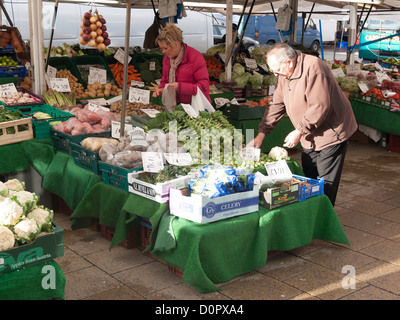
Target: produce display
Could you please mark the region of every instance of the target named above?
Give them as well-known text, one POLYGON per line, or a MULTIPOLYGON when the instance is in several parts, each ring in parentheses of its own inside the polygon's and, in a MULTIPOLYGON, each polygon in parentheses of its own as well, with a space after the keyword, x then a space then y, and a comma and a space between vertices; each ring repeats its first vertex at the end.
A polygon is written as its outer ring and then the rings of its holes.
POLYGON ((45 101, 45 103, 52 106, 56 108, 64 109, 70 106, 72 106, 76 105, 76 95, 73 93, 66 93, 54 91, 50 89, 49 90, 45 92, 42 96, 45 101))
POLYGON ((153 57, 149 59, 147 59, 143 62, 139 63, 138 68, 140 71, 140 76, 142 80, 143 81, 147 84, 148 84, 157 80, 161 79, 162 75, 162 64, 161 64, 159 59, 153 57))
MULTIPOLYGON (((53 57, 68 57, 79 56, 84 55, 84 52, 80 49, 75 50, 68 44, 66 43, 62 43, 64 44, 60 46, 52 46, 50 52, 50 58, 53 57)), ((44 53, 47 57, 48 48, 44 47, 44 53)))
POLYGON ((65 121, 58 125, 53 126, 53 129, 61 132, 73 135, 78 135, 85 134, 106 132, 111 130, 111 121, 120 121, 120 118, 112 112, 106 111, 99 109, 94 112, 88 109, 88 105, 82 109, 78 107, 73 108, 69 112, 76 116, 65 121))
MULTIPOLYGON (((118 61, 114 64, 110 64, 109 66, 116 82, 119 87, 123 87, 123 75, 124 65, 118 61)), ((131 81, 133 80, 137 81, 142 82, 141 74, 139 73, 133 65, 129 64, 128 67, 127 83, 128 87, 131 85, 131 81)))
POLYGON ((118 145, 119 143, 119 141, 115 139, 111 138, 95 137, 89 137, 84 139, 80 142, 80 143, 83 147, 95 152, 99 152, 99 151, 104 144, 107 143, 118 145))
POLYGON ((4 66, 9 67, 15 66, 19 64, 20 63, 16 60, 10 55, 2 55, 4 56, 0 56, 0 66, 4 66))
POLYGON ((80 43, 82 45, 87 45, 96 48, 101 52, 105 51, 108 45, 110 45, 111 41, 108 34, 106 25, 106 21, 102 15, 100 15, 96 9, 94 13, 90 10, 84 14, 82 19, 80 35, 81 36, 80 43))
POLYGON ((77 98, 80 99, 104 97, 114 96, 122 94, 122 89, 117 87, 116 85, 112 85, 111 83, 101 84, 99 82, 95 82, 92 84, 88 84, 86 89, 85 92, 77 94, 77 98))
POLYGON ((70 70, 66 69, 59 69, 56 74, 56 78, 67 78, 68 80, 71 92, 75 93, 77 95, 84 93, 84 88, 82 84, 80 83, 79 82, 77 78, 72 74, 70 70))
MULTIPOLYGON (((21 112, 19 111, 14 111, 7 109, 0 109, 0 123, 5 122, 21 119, 21 112)), ((14 134, 15 132, 15 128, 13 127, 7 127, 6 130, 7 134, 14 134)), ((24 125, 19 125, 18 128, 19 131, 28 130, 28 127, 24 125)), ((3 131, 1 129, 0 132, 0 136, 3 135, 3 131)))
MULTIPOLYGON (((154 109, 160 111, 164 111, 165 107, 151 103, 145 104, 138 102, 132 102, 132 103, 127 100, 126 99, 125 110, 125 114, 128 115, 135 114, 141 116, 147 114, 141 109, 154 109)), ((120 116, 122 111, 122 100, 115 102, 110 106, 110 111, 115 113, 120 116)))
POLYGON ((17 93, 4 97, 0 97, 0 101, 6 105, 22 104, 31 103, 33 104, 39 101, 41 101, 40 100, 29 93, 27 92, 17 92, 17 93))
POLYGON ((39 196, 34 193, 25 190, 25 183, 14 178, 4 182, 0 182, 0 252, 8 249, 33 242, 38 236, 53 231, 53 211, 39 204, 39 196))

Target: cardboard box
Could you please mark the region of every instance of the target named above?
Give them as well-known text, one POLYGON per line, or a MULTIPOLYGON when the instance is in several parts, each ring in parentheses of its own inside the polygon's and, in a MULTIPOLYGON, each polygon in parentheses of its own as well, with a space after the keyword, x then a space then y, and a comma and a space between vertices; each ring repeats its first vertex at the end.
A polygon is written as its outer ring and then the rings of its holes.
POLYGON ((132 193, 140 195, 144 197, 160 203, 164 203, 168 201, 170 197, 169 192, 171 188, 183 189, 186 188, 191 177, 190 175, 179 177, 175 179, 161 183, 152 184, 144 181, 143 180, 146 176, 151 174, 149 172, 141 171, 134 172, 128 173, 128 191, 132 193))
POLYGON ((261 200, 260 204, 264 207, 270 210, 286 205, 291 203, 298 202, 299 196, 299 183, 286 183, 279 186, 270 188, 266 191, 260 191, 259 195, 259 199, 261 200))
POLYGON ((50 233, 37 237, 34 242, 0 252, 0 275, 21 269, 21 268, 33 265, 60 257, 64 255, 64 244, 63 229, 55 224, 53 223, 55 227, 54 231, 50 233))
POLYGON ((170 191, 170 198, 169 205, 171 214, 199 223, 207 223, 258 211, 259 191, 259 186, 254 186, 252 191, 234 193, 229 195, 213 198, 205 196, 194 194, 187 196, 180 190, 172 188, 170 191))

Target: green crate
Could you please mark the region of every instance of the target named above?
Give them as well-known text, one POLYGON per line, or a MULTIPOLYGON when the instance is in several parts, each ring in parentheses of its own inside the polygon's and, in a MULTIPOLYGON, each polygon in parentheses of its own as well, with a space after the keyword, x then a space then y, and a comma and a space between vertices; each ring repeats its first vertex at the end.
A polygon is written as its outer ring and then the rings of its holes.
POLYGON ((249 107, 245 105, 238 105, 227 103, 227 104, 221 107, 223 114, 229 119, 239 120, 258 119, 262 119, 264 115, 266 108, 266 106, 254 107, 249 107))
POLYGON ((0 86, 1 84, 14 83, 15 86, 17 86, 19 81, 19 77, 17 76, 13 76, 9 77, 0 77, 0 86))
POLYGON ((128 183, 128 173, 136 171, 144 170, 142 166, 136 168, 128 169, 116 166, 105 162, 99 161, 99 167, 103 178, 103 182, 107 184, 123 190, 128 191, 129 186, 128 183))
MULTIPOLYGON (((154 77, 154 79, 149 81, 143 80, 143 82, 147 85, 149 85, 156 80, 161 79, 162 76, 163 57, 163 56, 155 54, 140 53, 136 53, 132 55, 130 55, 132 58, 131 62, 138 71, 140 73, 144 72, 143 71, 140 66, 140 64, 148 60, 155 59, 160 68, 160 74, 161 76, 157 77, 154 77)), ((154 76, 155 76, 155 71, 150 71, 153 75, 154 76)))
POLYGON ((51 122, 59 121, 63 122, 74 116, 74 115, 46 104, 41 105, 28 106, 10 107, 6 108, 15 111, 20 111, 23 118, 33 117, 33 114, 40 111, 48 114, 53 118, 47 119, 36 119, 32 118, 34 137, 38 139, 46 138, 50 137, 50 130, 52 126, 51 122))
POLYGON ((55 130, 52 127, 50 130, 50 135, 53 141, 53 145, 56 150, 69 154, 71 154, 71 142, 74 143, 78 144, 79 143, 84 139, 88 137, 105 137, 109 138, 111 136, 111 132, 109 131, 97 133, 84 134, 80 135, 72 135, 62 132, 55 130))
POLYGON ((66 69, 70 71, 72 75, 73 75, 77 78, 79 83, 83 85, 85 88, 85 83, 82 78, 72 58, 68 57, 51 57, 49 60, 49 65, 57 69, 58 70, 66 69))
POLYGON ((97 174, 101 173, 100 172, 99 165, 98 163, 100 158, 99 157, 99 153, 88 149, 82 146, 78 143, 70 142, 71 154, 73 156, 74 162, 77 165, 81 167, 97 174))
POLYGON ((85 55, 81 56, 75 56, 72 58, 79 72, 81 77, 85 84, 86 88, 88 83, 89 69, 91 67, 95 67, 101 69, 105 69, 107 73, 107 82, 108 82, 114 85, 116 82, 106 60, 102 56, 94 55, 85 55))

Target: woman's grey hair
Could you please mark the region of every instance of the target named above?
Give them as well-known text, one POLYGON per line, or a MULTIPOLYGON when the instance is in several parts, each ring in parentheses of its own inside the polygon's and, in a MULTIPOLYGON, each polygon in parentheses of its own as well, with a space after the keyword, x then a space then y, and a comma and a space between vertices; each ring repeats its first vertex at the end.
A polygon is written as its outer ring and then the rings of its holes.
POLYGON ((288 60, 293 60, 296 56, 295 50, 292 47, 285 43, 276 43, 269 49, 266 57, 268 62, 269 57, 273 56, 279 63, 284 63, 288 60))

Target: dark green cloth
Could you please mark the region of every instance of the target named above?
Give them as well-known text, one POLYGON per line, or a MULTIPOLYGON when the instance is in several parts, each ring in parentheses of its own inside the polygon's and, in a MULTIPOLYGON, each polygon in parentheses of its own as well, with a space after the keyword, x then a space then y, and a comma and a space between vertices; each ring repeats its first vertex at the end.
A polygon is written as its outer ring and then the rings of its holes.
POLYGON ((47 138, 45 139, 34 139, 8 145, 0 146, 1 157, 0 158, 0 174, 5 174, 28 170, 31 164, 40 175, 44 174, 54 155, 54 151, 51 138, 47 138))
POLYGON ((42 187, 47 190, 59 196, 64 200, 71 210, 74 210, 91 187, 97 183, 103 181, 102 176, 80 167, 75 164, 72 156, 66 154, 58 151, 54 156, 43 178, 42 187))
POLYGON ((54 260, 50 260, 38 264, 26 267, 17 271, 14 271, 6 274, 0 275, 0 300, 38 300, 61 299, 65 299, 64 292, 66 281, 64 274, 60 266, 54 260), (42 286, 42 280, 45 285, 51 285, 53 280, 50 278, 54 275, 55 277, 54 282, 55 288, 47 288, 42 286), (47 270, 46 268, 51 268, 47 270))
MULTIPOLYGON (((289 118, 284 116, 273 131, 265 137, 262 144, 260 148, 261 152, 268 153, 273 147, 278 146, 282 147, 284 142, 285 137, 292 131, 295 130, 289 118)), ((237 129, 241 129, 245 139, 245 143, 250 142, 246 140, 246 130, 254 130, 253 137, 256 137, 258 133, 258 127, 261 119, 246 120, 237 120, 229 119, 229 122, 237 129)), ((302 147, 300 143, 293 149, 298 149, 302 147)))
POLYGON ((357 101, 350 100, 354 114, 358 123, 375 129, 380 131, 398 136, 400 136, 400 113, 392 112, 389 110, 357 101))
POLYGON ((226 282, 240 275, 258 268, 266 263, 268 251, 275 250, 289 250, 306 245, 316 238, 345 244, 349 243, 338 218, 328 198, 324 195, 320 195, 270 211, 261 207, 258 212, 253 213, 205 224, 200 224, 176 217, 172 222, 174 235, 176 239, 176 248, 172 250, 160 250, 160 248, 153 248, 151 254, 183 270, 183 280, 188 284, 193 286, 201 293, 218 291, 216 284, 226 282))

